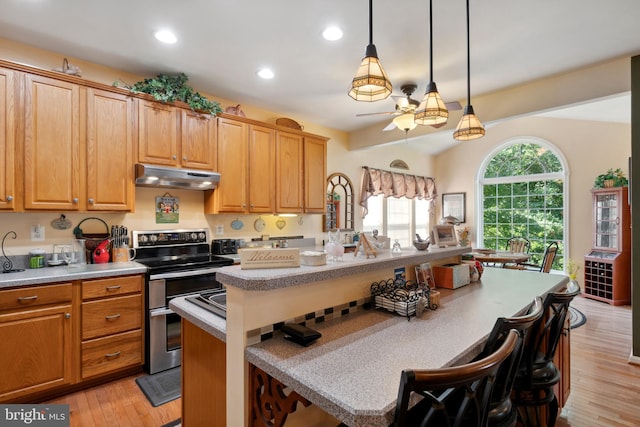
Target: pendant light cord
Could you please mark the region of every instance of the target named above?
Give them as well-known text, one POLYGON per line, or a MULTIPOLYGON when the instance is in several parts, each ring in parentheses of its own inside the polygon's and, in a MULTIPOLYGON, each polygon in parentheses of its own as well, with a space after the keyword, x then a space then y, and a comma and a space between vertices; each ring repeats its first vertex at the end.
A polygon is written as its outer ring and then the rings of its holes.
POLYGON ((430 82, 433 82, 433 33, 432 29, 433 25, 432 16, 432 0, 430 0, 429 3, 429 60, 430 78, 430 82))
POLYGON ((373 25, 373 19, 372 8, 373 0, 369 0, 369 45, 373 45, 373 29, 372 31, 373 25))
POLYGON ((466 0, 466 18, 467 40, 467 105, 471 105, 470 98, 470 37, 469 32, 470 34, 469 13, 469 0, 466 0))

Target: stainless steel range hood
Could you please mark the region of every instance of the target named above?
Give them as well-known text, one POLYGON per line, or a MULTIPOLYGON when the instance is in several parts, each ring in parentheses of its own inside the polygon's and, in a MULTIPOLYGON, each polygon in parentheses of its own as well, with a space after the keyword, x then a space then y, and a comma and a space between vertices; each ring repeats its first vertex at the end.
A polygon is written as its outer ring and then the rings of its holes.
POLYGON ((211 172, 200 170, 194 170, 143 164, 136 164, 135 170, 136 176, 135 182, 137 186, 158 187, 194 190, 211 190, 216 188, 220 178, 220 174, 216 172, 211 172))

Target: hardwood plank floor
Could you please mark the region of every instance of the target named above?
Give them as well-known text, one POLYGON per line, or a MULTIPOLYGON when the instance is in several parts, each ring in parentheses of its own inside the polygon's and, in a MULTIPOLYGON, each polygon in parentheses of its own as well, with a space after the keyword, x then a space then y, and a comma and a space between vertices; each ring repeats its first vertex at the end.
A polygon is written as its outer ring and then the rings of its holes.
MULTIPOLYGON (((597 427, 640 426, 640 366, 628 364, 628 360, 631 350, 631 309, 628 305, 616 307, 578 296, 572 304, 587 316, 586 324, 571 331, 571 394, 566 405, 556 423, 556 427, 597 427)), ((155 408, 151 406, 135 382, 136 375, 118 381, 65 396, 49 403, 67 403, 71 406, 71 427, 131 427, 135 426, 158 427, 181 417, 181 398, 155 408)))

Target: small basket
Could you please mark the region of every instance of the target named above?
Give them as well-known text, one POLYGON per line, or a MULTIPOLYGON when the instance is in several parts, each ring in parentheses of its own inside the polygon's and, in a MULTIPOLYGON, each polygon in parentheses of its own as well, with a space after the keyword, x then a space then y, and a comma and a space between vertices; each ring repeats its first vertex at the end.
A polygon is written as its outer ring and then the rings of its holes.
POLYGON ((85 249, 87 262, 93 259, 92 255, 94 251, 98 246, 102 242, 110 237, 109 228, 106 222, 99 218, 95 217, 88 217, 79 222, 77 226, 73 229, 73 233, 76 239, 80 239, 85 240, 85 249), (90 220, 96 220, 101 222, 105 225, 106 233, 84 233, 80 227, 84 222, 90 220))
POLYGON ((412 315, 416 315, 417 307, 419 300, 423 297, 427 299, 425 307, 431 309, 435 310, 438 306, 432 302, 430 296, 431 290, 426 286, 410 281, 389 279, 385 281, 375 282, 371 285, 372 304, 376 308, 381 308, 405 316, 406 316, 408 321, 412 315))

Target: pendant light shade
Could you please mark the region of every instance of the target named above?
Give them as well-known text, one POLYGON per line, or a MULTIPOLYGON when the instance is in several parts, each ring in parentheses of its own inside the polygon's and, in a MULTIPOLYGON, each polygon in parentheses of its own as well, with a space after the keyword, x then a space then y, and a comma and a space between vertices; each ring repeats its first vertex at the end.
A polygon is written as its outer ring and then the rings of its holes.
POLYGON ((467 106, 465 107, 463 115, 453 135, 454 139, 462 141, 470 140, 480 138, 485 135, 485 130, 481 122, 475 115, 470 99, 470 57, 469 4, 469 0, 466 0, 466 14, 467 36, 467 106))
POLYGON ((429 55, 430 79, 423 98, 415 113, 415 123, 422 125, 437 125, 446 123, 449 113, 443 100, 437 90, 436 84, 433 80, 433 39, 432 0, 430 0, 429 5, 429 55))
POLYGON ((376 47, 373 43, 373 37, 372 0, 369 0, 369 43, 366 49, 365 55, 353 79, 349 96, 358 101, 365 101, 370 102, 385 99, 392 93, 392 86, 390 81, 379 60, 376 47))

